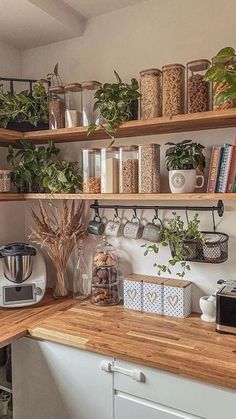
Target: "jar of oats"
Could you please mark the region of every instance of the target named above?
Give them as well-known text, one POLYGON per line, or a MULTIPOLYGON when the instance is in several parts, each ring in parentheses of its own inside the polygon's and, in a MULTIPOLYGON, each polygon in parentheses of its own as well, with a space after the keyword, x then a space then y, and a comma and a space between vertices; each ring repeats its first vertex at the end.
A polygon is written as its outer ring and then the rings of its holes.
POLYGON ((144 70, 140 72, 140 79, 141 101, 141 119, 148 119, 161 116, 162 114, 162 99, 161 82, 161 78, 162 72, 158 69, 147 69, 149 70, 144 70))
POLYGON ((120 180, 119 189, 120 193, 130 194, 134 193, 138 193, 138 146, 128 146, 120 148, 120 180))
POLYGON ((185 113, 185 67, 181 64, 169 64, 171 65, 166 65, 162 67, 163 98, 163 116, 169 116, 176 115, 185 113))
POLYGON ((211 83, 203 79, 207 70, 211 65, 211 61, 204 59, 200 60, 195 60, 187 63, 187 107, 188 113, 205 112, 211 110, 211 102, 210 98, 211 94, 211 83))
POLYGON ((82 149, 83 167, 83 192, 86 193, 95 193, 93 194, 101 193, 101 153, 99 148, 94 148, 90 149, 82 149))
POLYGON ((160 193, 160 144, 144 144, 139 146, 139 193, 160 193))

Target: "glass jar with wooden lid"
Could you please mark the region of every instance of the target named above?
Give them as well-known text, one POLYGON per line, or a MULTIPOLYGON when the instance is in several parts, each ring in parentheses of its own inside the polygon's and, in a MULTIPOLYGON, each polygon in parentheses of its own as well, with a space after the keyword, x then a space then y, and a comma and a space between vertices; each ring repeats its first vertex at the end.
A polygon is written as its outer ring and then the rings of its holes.
POLYGON ((119 193, 119 147, 110 147, 108 148, 102 148, 101 151, 101 193, 119 193))
POLYGON ((90 149, 82 149, 83 171, 83 193, 92 193, 96 194, 101 193, 101 150, 98 148, 94 148, 90 149))
POLYGON ((64 86, 50 86, 49 89, 49 129, 54 129, 65 128, 65 95, 64 86))
POLYGON ((96 100, 94 96, 96 92, 102 85, 100 82, 96 81, 85 81, 81 83, 82 91, 82 106, 83 122, 83 126, 87 126, 91 124, 94 124, 99 125, 101 122, 101 118, 100 118, 98 110, 94 110, 94 105, 96 100))
POLYGON ((80 126, 82 125, 81 97, 81 93, 82 89, 80 83, 71 83, 64 86, 66 104, 65 119, 65 124, 66 128, 70 128, 80 126))
POLYGON ((138 146, 127 146, 125 147, 120 147, 120 183, 119 187, 120 193, 130 194, 134 193, 138 193, 138 146))
POLYGON ((141 119, 148 119, 158 117, 162 115, 162 97, 161 80, 162 74, 160 70, 153 68, 154 69, 149 69, 141 71, 140 74, 141 105, 141 119))
POLYGON ((144 144, 139 146, 139 188, 138 193, 160 193, 160 144, 144 144))
POLYGON ((212 108, 211 103, 211 83, 203 79, 207 70, 211 65, 210 61, 206 59, 199 59, 187 63, 187 107, 188 113, 203 112, 209 111, 212 108))
POLYGON ((185 67, 181 64, 169 64, 171 65, 166 65, 162 67, 163 98, 163 116, 169 116, 181 114, 185 113, 185 67))

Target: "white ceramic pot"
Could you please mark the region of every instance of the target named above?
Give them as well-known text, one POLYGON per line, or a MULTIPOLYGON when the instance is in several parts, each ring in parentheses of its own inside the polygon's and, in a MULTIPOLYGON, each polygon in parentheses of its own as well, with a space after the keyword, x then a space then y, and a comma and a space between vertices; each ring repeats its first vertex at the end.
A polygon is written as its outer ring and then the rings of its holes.
POLYGON ((204 296, 202 297, 201 297, 199 302, 200 308, 202 312, 201 319, 208 322, 215 322, 216 318, 216 300, 214 296, 204 296))
POLYGON ((196 171, 197 170, 194 169, 190 170, 170 170, 169 173, 169 186, 172 193, 193 193, 195 190, 195 188, 202 188, 204 184, 204 177, 201 175, 197 175, 196 171), (198 179, 201 179, 201 183, 198 185, 197 183, 198 179))

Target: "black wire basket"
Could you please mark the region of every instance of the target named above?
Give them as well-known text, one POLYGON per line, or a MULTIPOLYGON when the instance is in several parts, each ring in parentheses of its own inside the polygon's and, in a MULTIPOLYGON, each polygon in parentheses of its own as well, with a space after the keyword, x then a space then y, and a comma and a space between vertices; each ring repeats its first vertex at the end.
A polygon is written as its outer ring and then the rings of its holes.
MULTIPOLYGON (((225 262, 228 258, 228 244, 229 238, 228 234, 215 232, 203 231, 202 233, 204 234, 206 239, 205 243, 195 239, 183 239, 183 253, 186 261, 208 263, 221 263, 225 262)), ((176 255, 174 243, 170 243, 170 247, 172 258, 176 255)))

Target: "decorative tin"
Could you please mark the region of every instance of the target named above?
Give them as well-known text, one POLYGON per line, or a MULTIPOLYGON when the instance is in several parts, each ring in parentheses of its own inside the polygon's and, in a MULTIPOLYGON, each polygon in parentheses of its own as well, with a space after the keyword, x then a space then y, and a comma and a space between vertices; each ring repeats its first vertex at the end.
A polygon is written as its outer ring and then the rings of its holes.
POLYGON ((143 284, 144 278, 145 280, 148 276, 147 275, 131 274, 124 281, 124 306, 127 308, 141 311, 143 303, 142 302, 143 284))
POLYGON ((184 318, 189 316, 191 313, 191 282, 183 280, 172 279, 165 282, 164 287, 164 315, 184 318))
POLYGON ((167 280, 162 278, 152 277, 151 276, 144 279, 143 284, 143 311, 156 313, 159 314, 163 314, 164 292, 164 282, 167 280))

